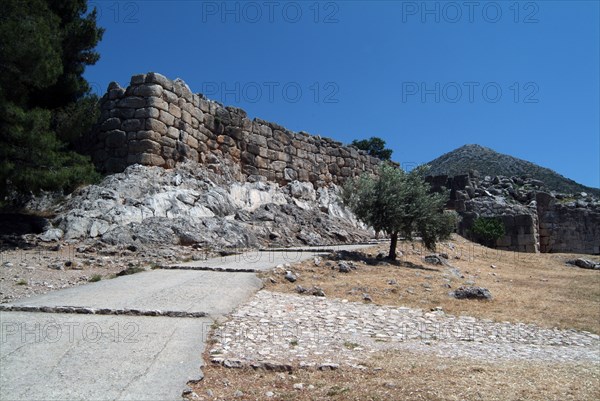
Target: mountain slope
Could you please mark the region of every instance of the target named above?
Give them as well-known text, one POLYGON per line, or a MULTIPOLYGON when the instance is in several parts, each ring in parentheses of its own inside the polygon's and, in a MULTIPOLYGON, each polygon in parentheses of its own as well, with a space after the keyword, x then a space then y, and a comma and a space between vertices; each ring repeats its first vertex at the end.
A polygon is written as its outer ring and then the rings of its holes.
POLYGON ((509 176, 521 176, 525 175, 544 182, 548 189, 565 193, 586 192, 600 197, 600 189, 585 186, 563 176, 552 170, 521 159, 510 156, 479 145, 472 144, 463 146, 443 155, 428 163, 431 168, 429 175, 455 175, 466 174, 471 170, 477 170, 483 176, 487 175, 494 176, 498 175, 509 176))

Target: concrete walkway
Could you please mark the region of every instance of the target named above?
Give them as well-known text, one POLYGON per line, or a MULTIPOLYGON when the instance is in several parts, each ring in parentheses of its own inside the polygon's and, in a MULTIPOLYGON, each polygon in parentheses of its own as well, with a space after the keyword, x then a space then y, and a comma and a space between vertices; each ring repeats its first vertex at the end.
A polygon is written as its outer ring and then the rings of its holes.
POLYGON ((312 258, 324 249, 355 250, 369 245, 342 246, 260 251, 182 264, 184 268, 224 269, 230 272, 160 269, 53 292, 13 303, 14 307, 51 312, 64 307, 73 307, 82 313, 48 313, 13 311, 0 311, 0 400, 181 400, 187 381, 201 379, 202 356, 207 335, 214 320, 222 318, 260 289, 263 283, 253 273, 236 271, 256 271, 267 270, 279 264, 293 263, 312 258), (186 312, 201 317, 138 316, 156 311, 186 312))

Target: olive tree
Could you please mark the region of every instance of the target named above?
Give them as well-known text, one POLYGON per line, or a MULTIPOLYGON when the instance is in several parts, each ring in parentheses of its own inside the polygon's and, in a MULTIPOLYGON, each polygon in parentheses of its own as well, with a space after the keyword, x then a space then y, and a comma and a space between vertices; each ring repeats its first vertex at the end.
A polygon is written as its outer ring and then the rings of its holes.
POLYGON ((348 180, 343 187, 342 196, 342 201, 361 221, 379 231, 384 231, 390 235, 391 241, 388 259, 396 260, 396 249, 399 235, 411 240, 415 236, 419 236, 428 249, 434 250, 437 242, 448 239, 455 226, 455 216, 443 211, 448 198, 448 193, 431 193, 429 186, 423 179, 423 168, 419 168, 407 173, 401 169, 387 163, 383 163, 377 175, 364 174, 357 178, 348 180))

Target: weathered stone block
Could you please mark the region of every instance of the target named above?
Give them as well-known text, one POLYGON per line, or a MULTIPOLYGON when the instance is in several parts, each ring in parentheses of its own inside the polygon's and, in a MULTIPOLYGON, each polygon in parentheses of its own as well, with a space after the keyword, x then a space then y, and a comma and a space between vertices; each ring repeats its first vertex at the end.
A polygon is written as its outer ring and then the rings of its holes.
POLYGON ((283 146, 290 145, 291 143, 291 137, 285 132, 279 130, 275 130, 272 134, 275 141, 280 142, 283 146))
POLYGON ((129 143, 129 149, 130 153, 152 153, 159 154, 161 150, 161 145, 158 143, 148 139, 141 139, 143 140, 131 141, 129 143))
POLYGON ((173 126, 175 121, 175 117, 169 113, 161 110, 160 113, 159 120, 166 124, 168 126, 173 126))
POLYGON ((198 108, 196 108, 194 107, 191 112, 192 117, 196 119, 201 123, 204 121, 204 113, 198 108))
POLYGON ((254 164, 257 168, 261 169, 265 169, 268 168, 269 162, 268 164, 268 160, 259 156, 256 156, 254 160, 254 164))
POLYGON ((114 130, 107 132, 107 134, 105 142, 107 147, 112 148, 118 148, 124 146, 126 143, 127 136, 125 132, 121 130, 114 130))
POLYGON ((109 96, 108 96, 110 100, 114 100, 119 99, 125 94, 125 90, 122 88, 116 88, 118 89, 113 89, 108 92, 109 96))
POLYGON ((192 136, 190 134, 187 138, 186 142, 191 148, 196 149, 198 148, 198 140, 192 136))
POLYGON ((267 142, 267 146, 268 148, 276 151, 280 151, 284 150, 284 147, 282 143, 273 139, 268 139, 267 142))
POLYGON ((276 171, 277 172, 283 172, 283 171, 286 167, 287 164, 285 162, 277 161, 273 161, 270 165, 272 170, 276 171))
POLYGON ((188 124, 191 124, 192 120, 191 114, 184 110, 182 110, 181 113, 181 117, 182 121, 183 121, 188 124))
POLYGON ((122 108, 120 109, 116 109, 116 116, 120 118, 121 120, 134 118, 135 113, 137 109, 129 108, 122 108))
POLYGON ((145 103, 147 107, 152 107, 156 108, 160 110, 168 111, 169 106, 167 102, 162 99, 157 98, 153 97, 149 97, 151 98, 147 98, 145 103))
POLYGON ((168 137, 176 140, 179 139, 180 135, 180 130, 174 127, 168 127, 167 131, 167 135, 168 137))
POLYGON ((152 140, 156 142, 157 141, 161 138, 160 134, 154 131, 141 130, 143 131, 137 131, 136 138, 139 140, 144 139, 148 139, 152 140))
POLYGON ((209 103, 210 102, 206 99, 201 98, 200 100, 199 98, 199 106, 200 110, 204 113, 209 113, 210 108, 209 103))
POLYGON ((118 101, 117 106, 117 107, 122 108, 131 108, 136 109, 141 108, 145 106, 147 101, 143 98, 134 96, 129 96, 131 97, 126 97, 118 101))
POLYGON ((167 103, 172 104, 177 104, 177 103, 179 99, 177 95, 171 91, 165 90, 164 89, 162 96, 162 97, 167 103))
POLYGON ((166 135, 167 133, 167 126, 162 122, 156 119, 150 118, 146 120, 146 127, 145 125, 146 130, 151 130, 157 132, 162 135, 166 135))
POLYGON ((244 134, 241 128, 229 126, 230 127, 226 127, 225 132, 225 134, 238 141, 243 139, 244 135, 244 134))
POLYGON ((158 143, 164 146, 175 148, 176 146, 177 140, 167 136, 161 136, 159 140, 158 139, 158 143))
POLYGON ((144 83, 145 82, 146 74, 138 74, 132 76, 130 81, 130 85, 139 85, 144 83))
POLYGON ((181 110, 179 107, 173 104, 169 104, 169 113, 173 115, 173 116, 177 118, 181 118, 182 115, 181 110))
POLYGON ((119 129, 121 126, 121 121, 119 118, 113 117, 106 120, 101 124, 100 129, 104 131, 108 131, 116 129, 119 129))
POLYGON ((163 86, 156 84, 144 84, 135 88, 134 93, 136 96, 147 97, 161 97, 163 92, 163 86))
POLYGON ((259 125, 258 133, 264 137, 271 137, 272 135, 272 131, 270 127, 265 125, 259 125))
POLYGON ((136 132, 144 128, 144 120, 136 119, 127 119, 129 120, 124 120, 121 125, 121 129, 124 131, 129 132, 136 132))
POLYGON ((157 166, 162 166, 165 164, 165 160, 160 156, 156 154, 143 153, 139 155, 139 162, 137 162, 144 165, 157 166))
POLYGON ((147 107, 145 108, 136 110, 134 116, 136 118, 158 118, 160 114, 160 113, 159 109, 152 107, 147 107))
POLYGON ((161 74, 157 73, 150 73, 146 75, 145 82, 148 83, 155 83, 161 85, 164 89, 171 90, 173 85, 172 81, 171 81, 167 78, 161 74))
POLYGON ((289 181, 293 181, 298 179, 298 173, 292 168, 285 168, 284 171, 284 179, 289 181))

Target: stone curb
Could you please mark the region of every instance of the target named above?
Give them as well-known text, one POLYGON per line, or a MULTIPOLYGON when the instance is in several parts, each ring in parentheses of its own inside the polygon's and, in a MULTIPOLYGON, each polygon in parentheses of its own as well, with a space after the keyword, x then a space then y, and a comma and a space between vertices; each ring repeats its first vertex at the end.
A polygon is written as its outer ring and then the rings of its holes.
MULTIPOLYGON (((283 363, 279 363, 271 361, 245 361, 238 359, 232 359, 217 357, 215 357, 210 360, 213 365, 218 365, 226 368, 235 369, 240 369, 250 367, 254 370, 263 370, 277 372, 291 372, 295 369, 291 364, 283 363)), ((321 371, 336 370, 339 368, 339 364, 333 363, 323 363, 319 364, 309 363, 302 363, 296 368, 303 369, 316 369, 321 371)))
POLYGON ((245 269, 223 268, 203 266, 180 266, 176 265, 174 266, 158 266, 157 269, 172 270, 185 270, 208 271, 221 272, 232 273, 257 273, 260 271, 256 269, 245 269))
POLYGON ((123 308, 124 309, 98 308, 91 308, 71 306, 55 306, 51 307, 45 306, 14 305, 0 304, 0 311, 13 312, 29 312, 52 313, 77 314, 108 315, 144 316, 180 317, 189 318, 201 318, 209 316, 204 312, 167 311, 153 310, 143 310, 123 308))

